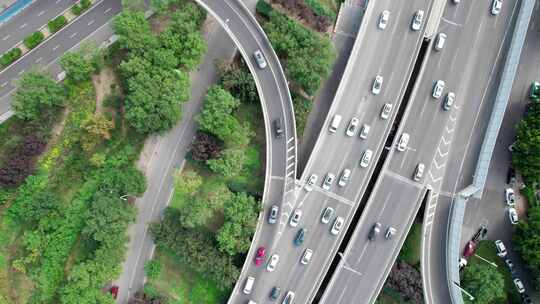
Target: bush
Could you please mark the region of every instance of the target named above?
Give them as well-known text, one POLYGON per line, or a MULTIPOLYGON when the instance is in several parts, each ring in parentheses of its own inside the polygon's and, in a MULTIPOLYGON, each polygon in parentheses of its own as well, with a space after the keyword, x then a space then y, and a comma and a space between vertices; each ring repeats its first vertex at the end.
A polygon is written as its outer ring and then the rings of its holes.
POLYGON ((44 35, 42 32, 38 31, 36 31, 29 36, 24 39, 23 42, 25 46, 29 49, 33 49, 34 48, 41 43, 44 39, 44 35))
POLYGON ((66 18, 62 15, 61 15, 48 22, 48 27, 51 33, 55 33, 68 23, 67 22, 66 18))
POLYGON ((191 155, 193 160, 204 162, 210 159, 216 158, 220 155, 221 151, 221 144, 218 138, 210 134, 204 132, 198 131, 195 139, 191 144, 191 155))
POLYGON ((331 20, 335 20, 336 16, 335 12, 326 6, 322 4, 321 4, 320 0, 304 0, 304 1, 312 10, 316 15, 325 17, 331 20))
POLYGON ((292 98, 296 125, 296 130, 299 137, 302 137, 308 117, 313 105, 311 101, 297 94, 293 94, 292 98))
POLYGON ((15 187, 21 184, 26 178, 29 175, 34 171, 34 157, 41 154, 45 150, 46 143, 42 140, 34 136, 29 136, 13 151, 4 166, 0 167, 0 186, 5 187, 15 187))
POLYGON ((257 2, 256 7, 256 11, 260 14, 266 17, 269 17, 270 12, 274 10, 273 9, 270 4, 264 1, 265 0, 261 0, 257 2))
POLYGON ((8 66, 16 60, 21 57, 22 53, 21 49, 17 47, 16 47, 7 52, 0 57, 0 66, 3 68, 8 66))
POLYGON ((309 6, 305 2, 301 1, 279 0, 273 0, 281 5, 289 11, 294 13, 298 18, 303 19, 307 23, 318 31, 325 32, 331 24, 331 19, 323 15, 319 15, 309 6))
POLYGON ((90 0, 81 0, 79 4, 74 5, 71 10, 75 15, 79 15, 90 7, 92 3, 91 4, 90 0))

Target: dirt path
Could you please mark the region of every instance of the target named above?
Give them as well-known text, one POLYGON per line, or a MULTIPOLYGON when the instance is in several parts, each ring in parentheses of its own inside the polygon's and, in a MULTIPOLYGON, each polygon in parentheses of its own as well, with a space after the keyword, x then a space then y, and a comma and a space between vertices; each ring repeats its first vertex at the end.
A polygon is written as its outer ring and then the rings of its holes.
POLYGON ((96 97, 96 113, 103 113, 103 102, 106 97, 110 95, 112 91, 111 87, 118 84, 118 81, 111 67, 105 66, 98 75, 92 75, 92 81, 95 89, 96 97))

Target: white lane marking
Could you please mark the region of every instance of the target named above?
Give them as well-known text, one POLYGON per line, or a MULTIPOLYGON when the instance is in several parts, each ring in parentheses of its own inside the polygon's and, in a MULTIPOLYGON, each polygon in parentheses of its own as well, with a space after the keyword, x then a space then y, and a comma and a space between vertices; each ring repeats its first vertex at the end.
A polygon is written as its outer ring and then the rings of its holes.
POLYGON ((8 82, 7 81, 5 82, 1 85, 2 88, 6 86, 7 86, 8 82))
POLYGON ((288 144, 294 140, 294 137, 290 137, 287 141, 287 145, 288 144))
POLYGON ((4 41, 10 38, 11 37, 9 34, 4 37, 1 39, 4 41))
POLYGON ((91 20, 87 25, 89 26, 93 24, 95 21, 96 20, 91 20))
POLYGON ((293 150, 294 150, 295 147, 294 146, 290 147, 288 150, 287 148, 287 153, 288 153, 293 150))
POLYGON ((284 180, 284 177, 280 176, 272 176, 270 177, 271 179, 284 180))
POLYGON ((56 0, 55 4, 56 3, 57 4, 61 2, 61 0, 56 0))
POLYGON ((449 140, 447 141, 443 135, 441 138, 442 143, 445 145, 445 146, 451 143, 451 140, 449 140))
POLYGON ((34 63, 38 63, 44 58, 40 57, 34 61, 36 62, 34 63))
POLYGON ((27 23, 24 23, 18 28, 22 29, 27 26, 27 23))
POLYGON ((104 13, 105 14, 106 14, 111 11, 112 8, 109 8, 105 10, 104 13))
POLYGON ((73 39, 77 34, 77 32, 76 32, 72 34, 71 33, 70 38, 73 39))
POLYGON ((36 15, 38 16, 42 16, 45 12, 44 10, 40 12, 36 15))
POLYGON ((60 45, 57 45, 53 47, 53 51, 54 51, 60 47, 60 45))
POLYGON ((434 165, 437 170, 441 169, 441 168, 445 167, 446 164, 444 163, 440 165, 439 165, 435 159, 434 158, 433 163, 434 165))
POLYGON ((462 27, 462 25, 455 22, 449 20, 443 17, 441 17, 441 20, 444 21, 444 22, 457 27, 462 27))
POLYGON ((437 147, 437 150, 438 154, 442 157, 446 157, 444 156, 448 155, 449 152, 448 151, 444 153, 442 151, 441 153, 440 147, 437 147))
POLYGON ((18 74, 19 76, 23 74, 25 71, 24 69, 18 72, 18 74))

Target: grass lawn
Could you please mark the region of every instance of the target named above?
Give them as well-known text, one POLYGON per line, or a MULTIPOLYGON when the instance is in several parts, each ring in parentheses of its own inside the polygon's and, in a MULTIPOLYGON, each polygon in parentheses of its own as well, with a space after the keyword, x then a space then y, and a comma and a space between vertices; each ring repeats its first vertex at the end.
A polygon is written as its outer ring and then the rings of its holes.
POLYGON ((161 294, 165 295, 171 299, 170 304, 216 304, 225 303, 229 294, 228 291, 222 291, 217 288, 216 284, 203 278, 184 265, 182 265, 175 261, 173 256, 157 249, 155 255, 155 259, 159 261, 162 265, 162 270, 160 276, 156 280, 151 282, 161 294))
MULTIPOLYGON (((505 284, 505 288, 509 302, 513 304, 517 304, 521 303, 520 297, 513 283, 512 277, 510 272, 504 263, 502 259, 497 256, 496 252, 496 248, 494 242, 490 240, 485 240, 480 242, 475 254, 483 258, 496 263, 498 271, 504 276, 505 284)), ((469 264, 476 263, 487 263, 474 256, 469 259, 469 264)))
POLYGON ((397 259, 404 261, 417 268, 419 268, 421 249, 421 241, 422 227, 421 223, 414 222, 412 226, 410 231, 397 259))
POLYGON ((337 14, 339 7, 336 0, 319 0, 321 4, 331 9, 332 10, 337 14))

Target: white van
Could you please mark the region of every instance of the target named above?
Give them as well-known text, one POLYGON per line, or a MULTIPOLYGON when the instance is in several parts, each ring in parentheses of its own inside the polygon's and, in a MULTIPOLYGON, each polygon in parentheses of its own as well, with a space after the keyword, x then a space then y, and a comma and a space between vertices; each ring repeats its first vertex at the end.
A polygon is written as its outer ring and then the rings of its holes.
POLYGON ((244 287, 243 292, 248 295, 251 294, 255 280, 255 278, 250 276, 248 276, 245 283, 244 287))
POLYGON ((333 118, 330 125, 329 130, 331 133, 335 133, 342 119, 341 115, 337 115, 336 113, 333 118))

